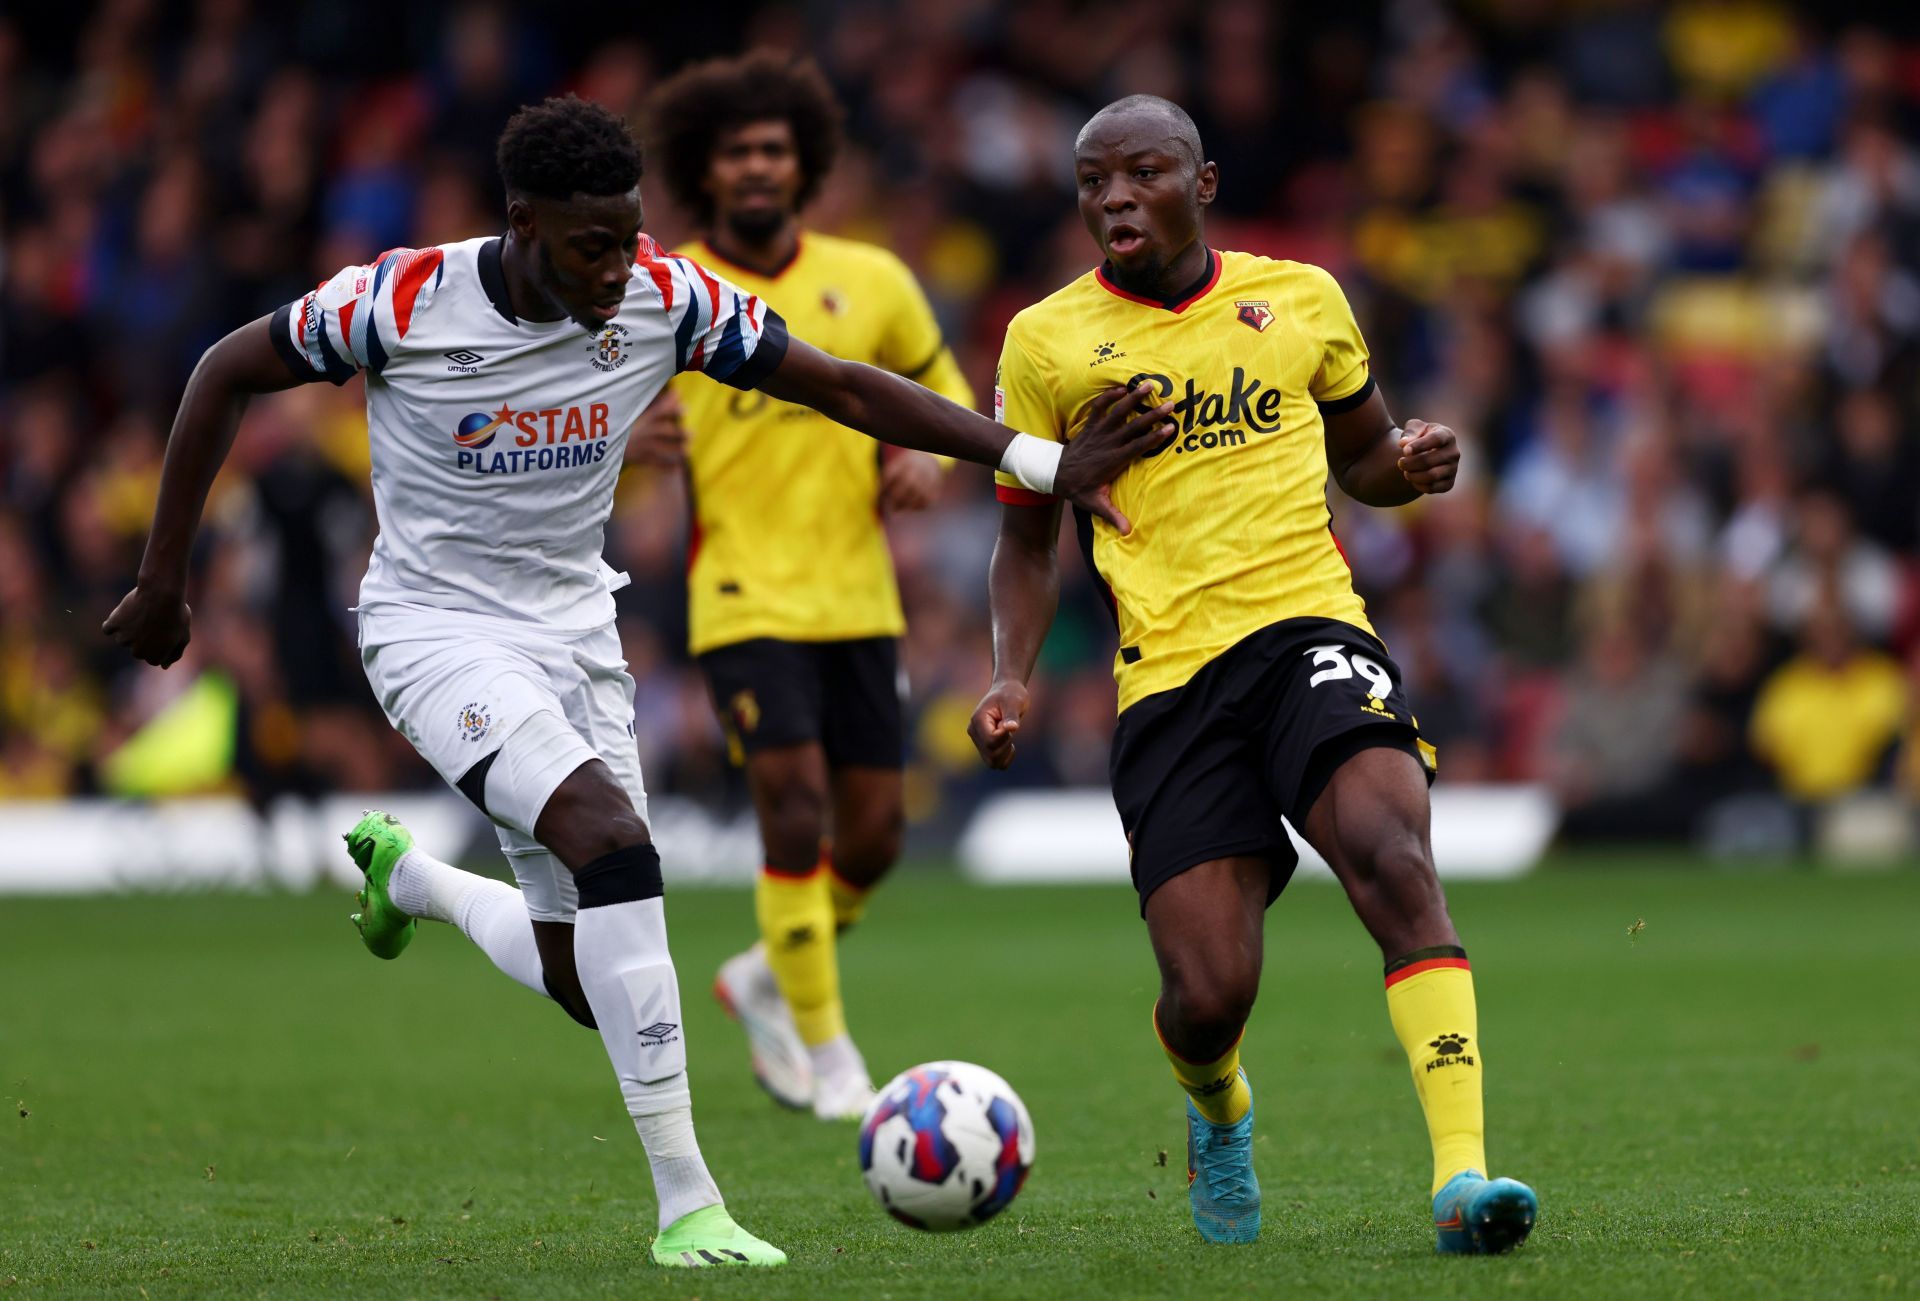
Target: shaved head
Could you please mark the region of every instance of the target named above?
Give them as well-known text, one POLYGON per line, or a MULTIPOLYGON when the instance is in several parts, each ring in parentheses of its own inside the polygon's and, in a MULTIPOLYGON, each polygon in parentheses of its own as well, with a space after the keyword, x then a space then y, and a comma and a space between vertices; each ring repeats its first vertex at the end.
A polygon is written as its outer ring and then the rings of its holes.
POLYGON ((1151 124, 1164 129, 1165 137, 1185 154, 1197 169, 1204 161, 1204 154, 1198 130, 1190 115, 1173 101, 1151 94, 1135 94, 1116 100, 1099 110, 1082 128, 1076 139, 1076 153, 1101 127, 1126 125, 1137 129, 1151 124))
POLYGON ((1074 169, 1077 203, 1083 220, 1105 255, 1110 276, 1130 292, 1152 298, 1174 299, 1213 264, 1203 240, 1204 212, 1217 193, 1218 168, 1206 160, 1194 121, 1179 105, 1155 95, 1132 95, 1105 106, 1086 123, 1075 140, 1074 169))

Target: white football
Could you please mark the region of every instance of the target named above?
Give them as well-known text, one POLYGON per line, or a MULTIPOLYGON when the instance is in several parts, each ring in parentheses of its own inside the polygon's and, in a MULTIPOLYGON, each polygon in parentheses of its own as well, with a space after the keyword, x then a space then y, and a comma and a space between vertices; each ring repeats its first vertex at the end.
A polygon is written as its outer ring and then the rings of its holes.
POLYGON ((952 1231, 984 1223, 1010 1204, 1024 1183, 1035 1156, 1035 1135, 1025 1104, 1001 1076, 980 1066, 956 1060, 920 1064, 898 1075, 881 1088, 861 1120, 858 1143, 859 1164, 868 1189, 890 1216, 914 1228, 952 1231))

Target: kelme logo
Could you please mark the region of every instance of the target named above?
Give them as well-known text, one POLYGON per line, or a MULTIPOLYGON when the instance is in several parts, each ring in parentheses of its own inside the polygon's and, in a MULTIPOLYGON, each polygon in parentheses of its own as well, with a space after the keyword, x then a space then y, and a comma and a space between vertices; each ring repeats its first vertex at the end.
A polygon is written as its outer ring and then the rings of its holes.
POLYGON ((1436 1051, 1436 1056, 1425 1065, 1427 1073, 1439 1068, 1459 1065, 1474 1066, 1474 1057, 1465 1054, 1469 1036, 1455 1032, 1443 1033, 1428 1045, 1436 1051))

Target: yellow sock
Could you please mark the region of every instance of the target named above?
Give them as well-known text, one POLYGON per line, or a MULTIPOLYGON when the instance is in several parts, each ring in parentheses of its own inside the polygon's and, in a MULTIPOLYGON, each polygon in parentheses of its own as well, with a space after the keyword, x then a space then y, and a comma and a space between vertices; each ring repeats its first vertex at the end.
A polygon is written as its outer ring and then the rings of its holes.
POLYGON ((772 973, 793 1014, 800 1037, 810 1047, 824 1044, 846 1033, 835 947, 834 913, 824 868, 818 866, 801 875, 765 868, 758 878, 755 895, 756 913, 772 973))
POLYGON ((863 919, 871 887, 858 886, 848 881, 829 865, 826 872, 836 928, 840 932, 846 931, 863 919))
POLYGON ((1482 1093, 1482 1062, 1472 977, 1464 950, 1450 945, 1414 951, 1388 967, 1385 990, 1392 1024, 1410 1062, 1415 1087, 1425 1114, 1434 1156, 1434 1193, 1461 1170, 1472 1169, 1487 1174, 1482 1093))
POLYGON ((1205 1063, 1189 1062, 1169 1046, 1159 1029, 1156 1004, 1154 1014, 1155 1033, 1172 1067, 1172 1073, 1202 1116, 1216 1124, 1232 1124, 1245 1117, 1252 1105, 1252 1096, 1246 1080, 1240 1073, 1239 1040, 1218 1060, 1205 1063))

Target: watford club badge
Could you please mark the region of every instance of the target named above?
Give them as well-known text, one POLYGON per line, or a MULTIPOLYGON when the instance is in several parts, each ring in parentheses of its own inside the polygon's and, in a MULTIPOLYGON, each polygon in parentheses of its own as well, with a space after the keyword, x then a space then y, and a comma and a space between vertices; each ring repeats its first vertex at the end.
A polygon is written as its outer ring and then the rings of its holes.
POLYGON ((1238 321, 1252 328, 1257 332, 1263 332, 1275 320, 1268 301, 1239 301, 1235 303, 1238 321))

